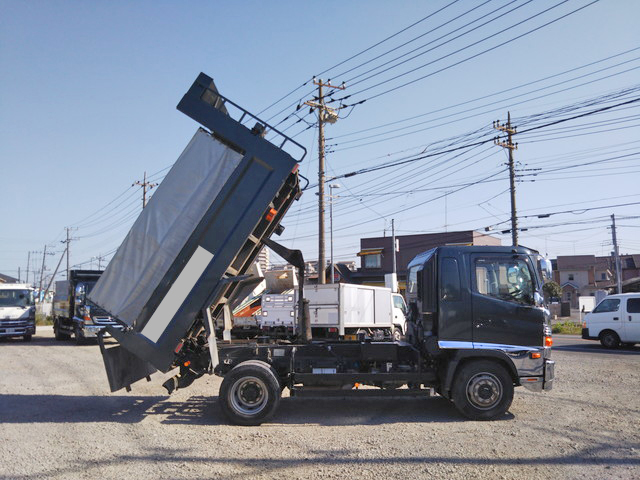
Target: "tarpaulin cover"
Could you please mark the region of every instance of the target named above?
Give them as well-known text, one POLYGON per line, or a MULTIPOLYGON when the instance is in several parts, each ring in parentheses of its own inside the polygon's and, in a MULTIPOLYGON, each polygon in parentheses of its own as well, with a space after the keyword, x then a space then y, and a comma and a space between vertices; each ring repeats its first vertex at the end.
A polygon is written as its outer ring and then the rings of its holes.
POLYGON ((137 219, 105 271, 89 296, 92 301, 128 325, 134 326, 144 307, 195 229, 241 160, 242 155, 229 148, 202 130, 198 130, 137 219))

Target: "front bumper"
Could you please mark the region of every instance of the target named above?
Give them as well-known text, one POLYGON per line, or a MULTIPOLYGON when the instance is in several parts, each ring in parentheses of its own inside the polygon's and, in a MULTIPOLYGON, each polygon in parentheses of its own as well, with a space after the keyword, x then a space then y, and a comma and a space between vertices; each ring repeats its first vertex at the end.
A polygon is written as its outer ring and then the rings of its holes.
POLYGON ((589 333, 589 328, 583 328, 581 338, 587 340, 596 340, 600 339, 598 337, 590 336, 589 333))
POLYGON ((547 391, 552 389, 555 376, 555 362, 547 358, 544 361, 542 376, 528 376, 519 378, 520 384, 529 390, 536 392, 547 391))
POLYGON ((9 322, 5 323, 0 323, 0 337, 8 337, 30 335, 34 335, 36 331, 35 321, 31 323, 19 322, 9 322))
MULTIPOLYGON (((104 330, 107 325, 89 325, 85 324, 82 329, 85 338, 93 338, 97 337, 99 331, 104 330)), ((119 325, 108 325, 121 331, 123 327, 119 325)), ((108 334, 105 330, 105 335, 109 335, 108 334)))

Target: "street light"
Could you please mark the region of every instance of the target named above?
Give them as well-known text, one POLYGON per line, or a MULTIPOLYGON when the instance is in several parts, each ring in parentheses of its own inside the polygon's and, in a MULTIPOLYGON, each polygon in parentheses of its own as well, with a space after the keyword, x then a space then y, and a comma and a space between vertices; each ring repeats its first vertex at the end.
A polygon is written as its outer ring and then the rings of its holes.
POLYGON ((329 197, 330 201, 330 239, 331 261, 330 259, 331 268, 330 272, 331 278, 331 284, 335 283, 334 266, 333 243, 333 217, 332 213, 333 209, 333 199, 338 197, 333 196, 333 189, 342 187, 338 184, 329 184, 330 193, 329 197))

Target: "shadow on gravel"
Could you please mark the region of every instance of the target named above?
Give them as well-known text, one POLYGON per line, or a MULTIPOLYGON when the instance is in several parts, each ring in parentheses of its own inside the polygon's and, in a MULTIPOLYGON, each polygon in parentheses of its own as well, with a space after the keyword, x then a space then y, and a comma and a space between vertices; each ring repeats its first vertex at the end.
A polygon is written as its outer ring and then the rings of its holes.
MULTIPOLYGON (((148 417, 158 415, 166 417, 159 421, 164 424, 213 425, 225 425, 229 423, 217 406, 217 397, 194 396, 185 401, 174 401, 162 396, 93 396, 35 395, 18 395, 6 394, 0 396, 0 424, 116 422, 130 424, 139 422, 148 417)), ((378 425, 401 423, 453 423, 465 421, 449 401, 441 397, 425 399, 396 398, 372 399, 299 399, 284 397, 274 418, 263 426, 276 425, 311 425, 333 426, 378 425)), ((514 415, 507 413, 500 421, 513 419, 514 415)))
MULTIPOLYGON (((573 453, 535 457, 529 456, 508 456, 479 458, 472 456, 443 455, 420 456, 408 454, 404 456, 383 454, 376 457, 363 457, 360 451, 347 449, 339 451, 314 450, 294 458, 279 456, 268 458, 249 454, 240 456, 221 455, 217 456, 211 452, 200 455, 189 454, 186 449, 172 448, 151 448, 144 454, 130 454, 111 456, 106 459, 95 459, 91 464, 91 469, 99 473, 101 468, 111 466, 115 462, 123 466, 133 467, 143 465, 157 469, 159 465, 173 465, 181 469, 190 464, 191 469, 204 469, 204 471, 215 471, 216 467, 225 466, 233 468, 233 473, 224 475, 224 479, 243 479, 255 477, 266 478, 292 478, 291 472, 299 473, 301 469, 322 470, 326 472, 326 468, 345 467, 352 468, 352 472, 361 472, 363 468, 374 469, 391 465, 407 467, 414 470, 411 478, 423 478, 419 476, 432 464, 452 466, 557 466, 603 466, 608 469, 612 467, 623 466, 630 468, 640 465, 640 459, 615 454, 616 449, 622 448, 622 442, 600 444, 589 451, 579 450, 573 453)), ((83 473, 87 473, 87 464, 77 464, 40 472, 36 475, 24 475, 12 477, 21 479, 42 478, 77 478, 83 473)), ((175 475, 174 478, 192 477, 193 472, 182 472, 188 475, 175 475)), ((629 475, 616 478, 634 478, 632 470, 629 475)), ((354 478, 362 478, 357 474, 352 474, 354 478)), ((425 472, 424 479, 429 477, 425 472)))

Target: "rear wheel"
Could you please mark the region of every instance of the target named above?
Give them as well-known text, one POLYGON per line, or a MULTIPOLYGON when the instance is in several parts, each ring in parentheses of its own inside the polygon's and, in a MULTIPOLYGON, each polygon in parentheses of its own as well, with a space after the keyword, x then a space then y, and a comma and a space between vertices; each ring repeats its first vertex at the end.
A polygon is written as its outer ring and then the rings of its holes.
POLYGON ((226 374, 220 388, 219 400, 222 411, 232 423, 239 425, 258 425, 270 419, 274 414, 280 402, 281 386, 274 370, 266 363, 259 361, 248 361, 240 364, 226 374))
POLYGON ((59 322, 58 320, 54 320, 54 327, 53 325, 54 336, 57 341, 60 341, 69 340, 70 336, 70 335, 61 332, 60 329, 59 322))
POLYGON ((620 339, 618 335, 612 331, 605 331, 600 334, 600 341, 603 347, 610 349, 617 349, 620 345, 620 339))
POLYGON ((473 420, 490 420, 504 414, 511 405, 514 390, 512 378, 503 366, 494 362, 483 360, 466 364, 460 369, 455 378, 452 391, 452 397, 455 407, 465 416, 473 420))

